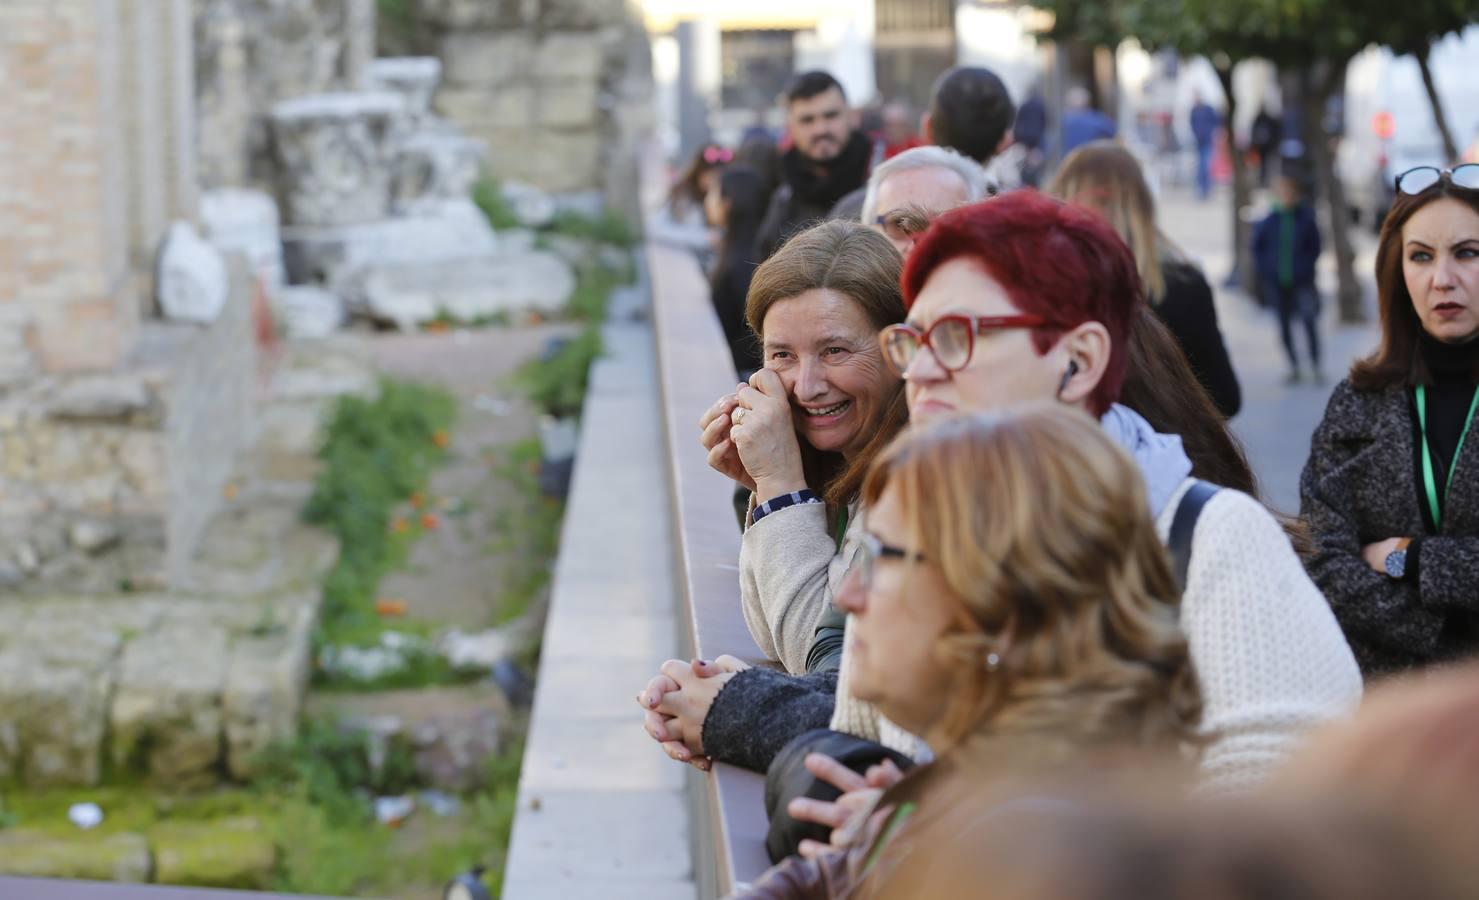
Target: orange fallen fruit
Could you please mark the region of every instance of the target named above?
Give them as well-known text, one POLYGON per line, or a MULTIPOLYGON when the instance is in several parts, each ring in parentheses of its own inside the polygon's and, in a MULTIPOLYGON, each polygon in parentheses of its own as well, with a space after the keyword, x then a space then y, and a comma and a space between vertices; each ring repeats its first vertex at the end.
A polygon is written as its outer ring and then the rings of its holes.
POLYGON ((235 484, 226 484, 223 489, 223 495, 225 500, 229 501, 234 500, 238 496, 239 490, 235 484))
POLYGON ((439 518, 435 513, 427 512, 422 515, 420 519, 420 523, 423 529, 430 531, 436 530, 439 526, 440 522, 439 518))
POLYGON ((375 602, 375 612, 382 617, 401 617, 406 615, 408 606, 406 600, 395 598, 381 598, 375 602))
POLYGON ((391 531, 396 534, 404 534, 409 530, 410 524, 404 517, 395 517, 390 524, 391 531))
POLYGON ((437 430, 432 437, 433 443, 439 448, 446 448, 450 443, 450 436, 446 430, 437 430))

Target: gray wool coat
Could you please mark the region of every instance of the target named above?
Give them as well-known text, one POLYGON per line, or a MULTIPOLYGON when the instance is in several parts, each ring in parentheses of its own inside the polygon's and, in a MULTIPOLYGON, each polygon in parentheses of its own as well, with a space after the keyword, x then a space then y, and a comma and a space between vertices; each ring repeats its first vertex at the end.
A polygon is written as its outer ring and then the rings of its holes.
POLYGON ((1368 677, 1454 659, 1479 651, 1479 440, 1471 436, 1461 450, 1447 495, 1442 535, 1427 534, 1421 509, 1422 489, 1417 483, 1414 464, 1414 420, 1409 390, 1398 386, 1377 392, 1358 391, 1344 380, 1335 388, 1323 419, 1313 435, 1311 453, 1300 482, 1302 516, 1311 528, 1315 549, 1306 563, 1310 576, 1326 595, 1364 674, 1368 677), (1394 580, 1371 569, 1361 555, 1362 546, 1395 537, 1422 538, 1417 580, 1394 580))

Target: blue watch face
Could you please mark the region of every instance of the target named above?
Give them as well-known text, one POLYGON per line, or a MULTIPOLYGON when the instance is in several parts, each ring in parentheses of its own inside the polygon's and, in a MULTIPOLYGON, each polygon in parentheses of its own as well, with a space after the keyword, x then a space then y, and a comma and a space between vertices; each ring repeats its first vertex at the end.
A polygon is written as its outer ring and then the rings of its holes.
POLYGON ((1386 572, 1390 577, 1398 579, 1402 578, 1405 573, 1405 565, 1406 549, 1394 551, 1387 556, 1384 565, 1386 572))

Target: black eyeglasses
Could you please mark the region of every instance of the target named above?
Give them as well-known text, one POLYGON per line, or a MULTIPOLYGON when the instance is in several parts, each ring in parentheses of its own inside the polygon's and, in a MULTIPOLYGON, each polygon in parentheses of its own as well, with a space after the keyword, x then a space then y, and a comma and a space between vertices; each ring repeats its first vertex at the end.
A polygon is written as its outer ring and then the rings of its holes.
POLYGON ((1452 169, 1443 169, 1432 166, 1421 166, 1410 169, 1396 176, 1395 187, 1398 192, 1409 195, 1418 195, 1430 189, 1447 177, 1452 185, 1464 189, 1479 190, 1479 164, 1468 163, 1457 166, 1452 169))
MULTIPOLYGON (((877 536, 865 531, 861 536, 859 548, 852 569, 857 572, 861 587, 865 589, 871 587, 875 567, 878 559, 907 559, 911 556, 906 550, 883 543, 877 536)), ((923 557, 916 554, 913 558, 922 562, 923 557)))
POLYGON ((875 216, 875 222, 892 241, 907 242, 926 231, 932 223, 934 216, 922 207, 908 205, 875 216))

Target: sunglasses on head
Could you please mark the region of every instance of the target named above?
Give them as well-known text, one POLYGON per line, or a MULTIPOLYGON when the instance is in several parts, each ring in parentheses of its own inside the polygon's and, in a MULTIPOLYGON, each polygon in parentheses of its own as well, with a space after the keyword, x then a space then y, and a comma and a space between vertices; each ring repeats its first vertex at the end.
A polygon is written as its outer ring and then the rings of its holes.
POLYGON ((1466 163, 1447 170, 1432 166, 1423 166, 1412 168, 1396 176, 1395 183, 1396 190, 1400 193, 1410 195, 1420 194, 1438 184, 1446 177, 1454 187, 1472 190, 1479 190, 1479 164, 1466 163))

